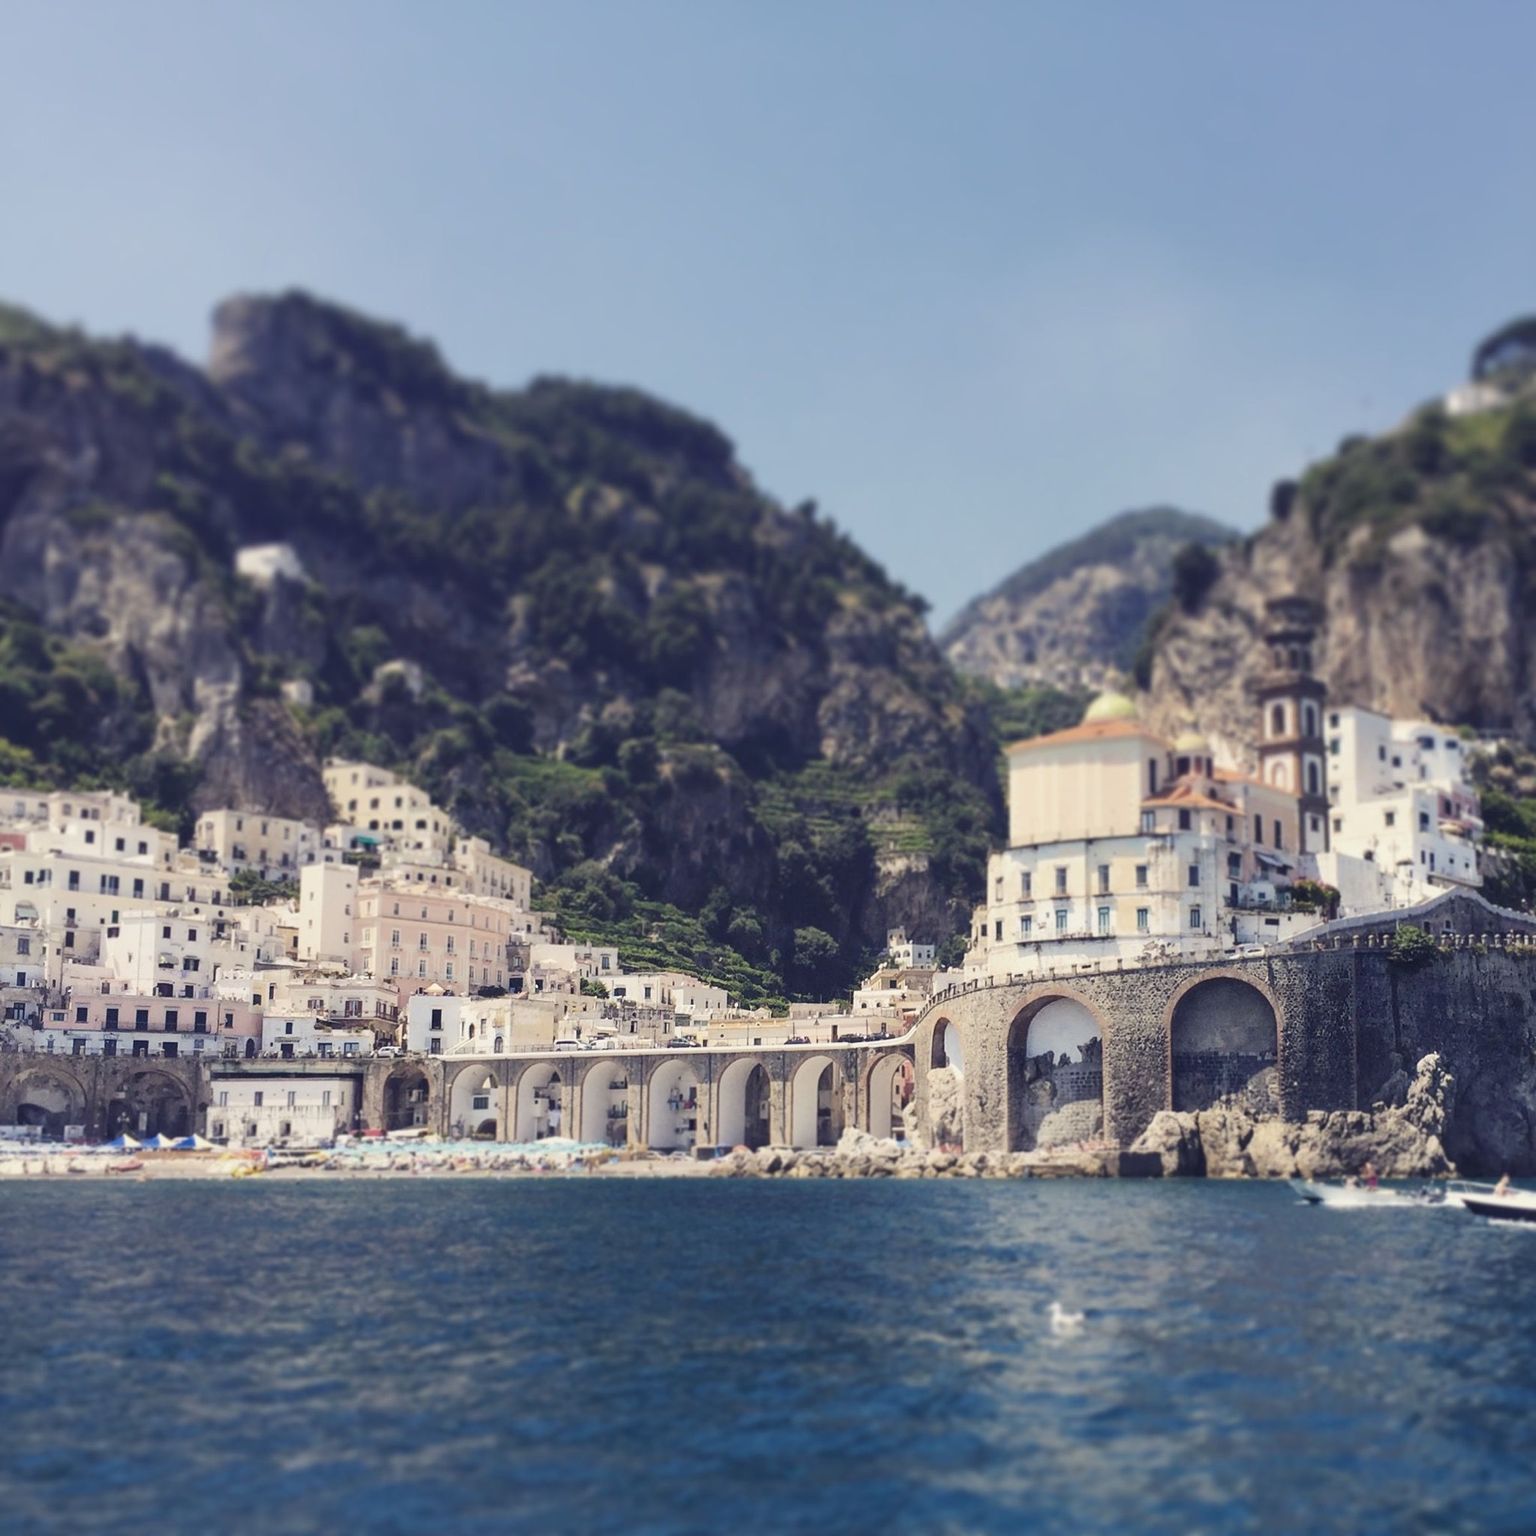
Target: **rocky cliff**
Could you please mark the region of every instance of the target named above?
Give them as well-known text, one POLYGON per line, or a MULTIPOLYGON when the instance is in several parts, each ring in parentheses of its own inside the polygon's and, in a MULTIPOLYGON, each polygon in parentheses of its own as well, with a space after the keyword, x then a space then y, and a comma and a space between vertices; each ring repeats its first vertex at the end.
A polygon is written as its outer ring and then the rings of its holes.
POLYGON ((1266 600, 1300 591, 1319 602, 1323 616, 1317 664, 1335 698, 1394 713, 1512 733, 1530 743, 1536 735, 1536 390, 1518 379, 1461 415, 1430 405, 1381 438, 1345 440, 1337 454, 1274 489, 1270 522, 1258 535, 1224 551, 1208 582, 1166 613, 1141 682, 1150 688, 1152 717, 1167 726, 1194 714, 1226 750, 1242 758, 1251 747, 1256 720, 1246 685, 1262 666, 1261 621, 1266 600))
POLYGON ((19 641, 0 657, 0 686, 26 705, 6 725, 5 772, 13 779, 92 774, 126 782, 180 816, 218 802, 314 817, 326 814, 317 762, 336 751, 406 770, 475 830, 534 866, 575 923, 612 924, 704 969, 728 958, 764 992, 845 985, 894 921, 919 914, 930 939, 958 928, 998 806, 989 724, 927 636, 921 606, 810 505, 785 510, 754 487, 718 428, 633 390, 551 379, 503 391, 455 376, 431 345, 396 328, 299 294, 231 299, 217 309, 207 371, 135 341, 100 341, 0 308, 0 596, 12 601, 19 641), (66 755, 43 702, 62 697, 59 677, 105 664, 115 708, 80 707, 66 755), (683 956, 662 936, 676 908, 701 915, 683 956))
POLYGON ((944 630, 939 643, 958 670, 1005 688, 1047 686, 1072 692, 1100 690, 1117 674, 1130 669, 1152 619, 1160 612, 1174 590, 1176 562, 1188 547, 1217 550, 1236 540, 1236 532, 1209 519, 1167 507, 1124 513, 1017 570, 989 592, 971 602, 944 630))

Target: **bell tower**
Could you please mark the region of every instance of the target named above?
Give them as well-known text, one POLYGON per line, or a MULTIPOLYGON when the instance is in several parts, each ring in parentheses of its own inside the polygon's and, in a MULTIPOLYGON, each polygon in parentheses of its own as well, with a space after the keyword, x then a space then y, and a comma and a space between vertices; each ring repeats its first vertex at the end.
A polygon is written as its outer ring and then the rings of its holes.
POLYGON ((1301 852, 1326 852, 1329 847, 1329 824, 1323 718, 1327 689, 1313 673, 1313 643, 1320 613, 1310 600, 1294 595, 1270 601, 1266 607, 1265 643, 1269 651, 1266 669, 1253 686, 1261 714, 1259 744, 1260 776, 1264 783, 1299 797, 1301 852))

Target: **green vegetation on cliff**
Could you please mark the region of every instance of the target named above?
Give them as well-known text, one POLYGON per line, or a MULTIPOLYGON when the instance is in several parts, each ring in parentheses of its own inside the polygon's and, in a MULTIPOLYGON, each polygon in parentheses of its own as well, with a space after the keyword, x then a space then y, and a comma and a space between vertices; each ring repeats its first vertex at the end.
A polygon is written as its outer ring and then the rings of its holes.
POLYGON ((426 788, 468 828, 532 867, 570 933, 619 942, 631 961, 698 970, 755 999, 845 991, 880 948, 887 919, 910 908, 941 915, 935 941, 963 925, 998 818, 999 798, 987 712, 943 664, 922 623, 922 606, 809 503, 786 511, 754 487, 715 426, 637 391, 553 378, 502 391, 456 377, 432 346, 397 328, 297 294, 223 305, 210 374, 131 341, 101 342, 0 308, 0 377, 26 405, 0 412, 0 590, 21 603, 0 633, 6 769, 15 780, 124 781, 184 820, 205 801, 203 782, 260 783, 267 809, 315 803, 315 763, 333 753, 394 767, 426 788), (171 591, 113 573, 146 618, 105 632, 67 590, 41 580, 44 565, 103 571, 127 520, 181 570, 171 591), (292 683, 306 686, 313 702, 289 710, 306 761, 286 783, 261 768, 266 741, 248 725, 292 683), (306 578, 258 587, 233 575, 237 549, 277 541, 293 545, 306 578), (216 760, 149 755, 151 740, 188 740, 193 722, 216 760), (65 484, 50 471, 64 444, 86 478, 65 484), (152 646, 141 639, 167 611, 182 628, 152 646))

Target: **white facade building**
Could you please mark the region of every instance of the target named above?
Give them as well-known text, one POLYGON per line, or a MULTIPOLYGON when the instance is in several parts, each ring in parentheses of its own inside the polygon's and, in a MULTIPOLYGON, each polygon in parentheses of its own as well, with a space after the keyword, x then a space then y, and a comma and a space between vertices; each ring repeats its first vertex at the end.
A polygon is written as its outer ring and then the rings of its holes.
POLYGON ((275 1144, 323 1146, 354 1128, 358 1109, 358 1078, 275 1073, 267 1078, 243 1074, 238 1077, 213 1077, 212 1102, 207 1112, 208 1138, 232 1146, 258 1146, 275 1144))

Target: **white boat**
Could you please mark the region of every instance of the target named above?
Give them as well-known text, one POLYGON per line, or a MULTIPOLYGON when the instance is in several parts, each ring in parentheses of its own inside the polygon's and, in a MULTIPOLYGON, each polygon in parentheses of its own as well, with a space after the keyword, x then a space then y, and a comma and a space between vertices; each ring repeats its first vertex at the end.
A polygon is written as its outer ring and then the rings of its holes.
POLYGON ((1390 1189, 1384 1186, 1371 1187, 1357 1182, 1345 1183, 1293 1178, 1288 1181, 1292 1189, 1307 1203, 1335 1208, 1363 1209, 1386 1208, 1414 1208, 1443 1203, 1438 1191, 1390 1189))
POLYGON ((1457 1202, 1472 1214, 1496 1221, 1509 1222, 1536 1223, 1536 1192, 1511 1188, 1500 1194, 1494 1186, 1465 1185, 1457 1193, 1457 1202))

